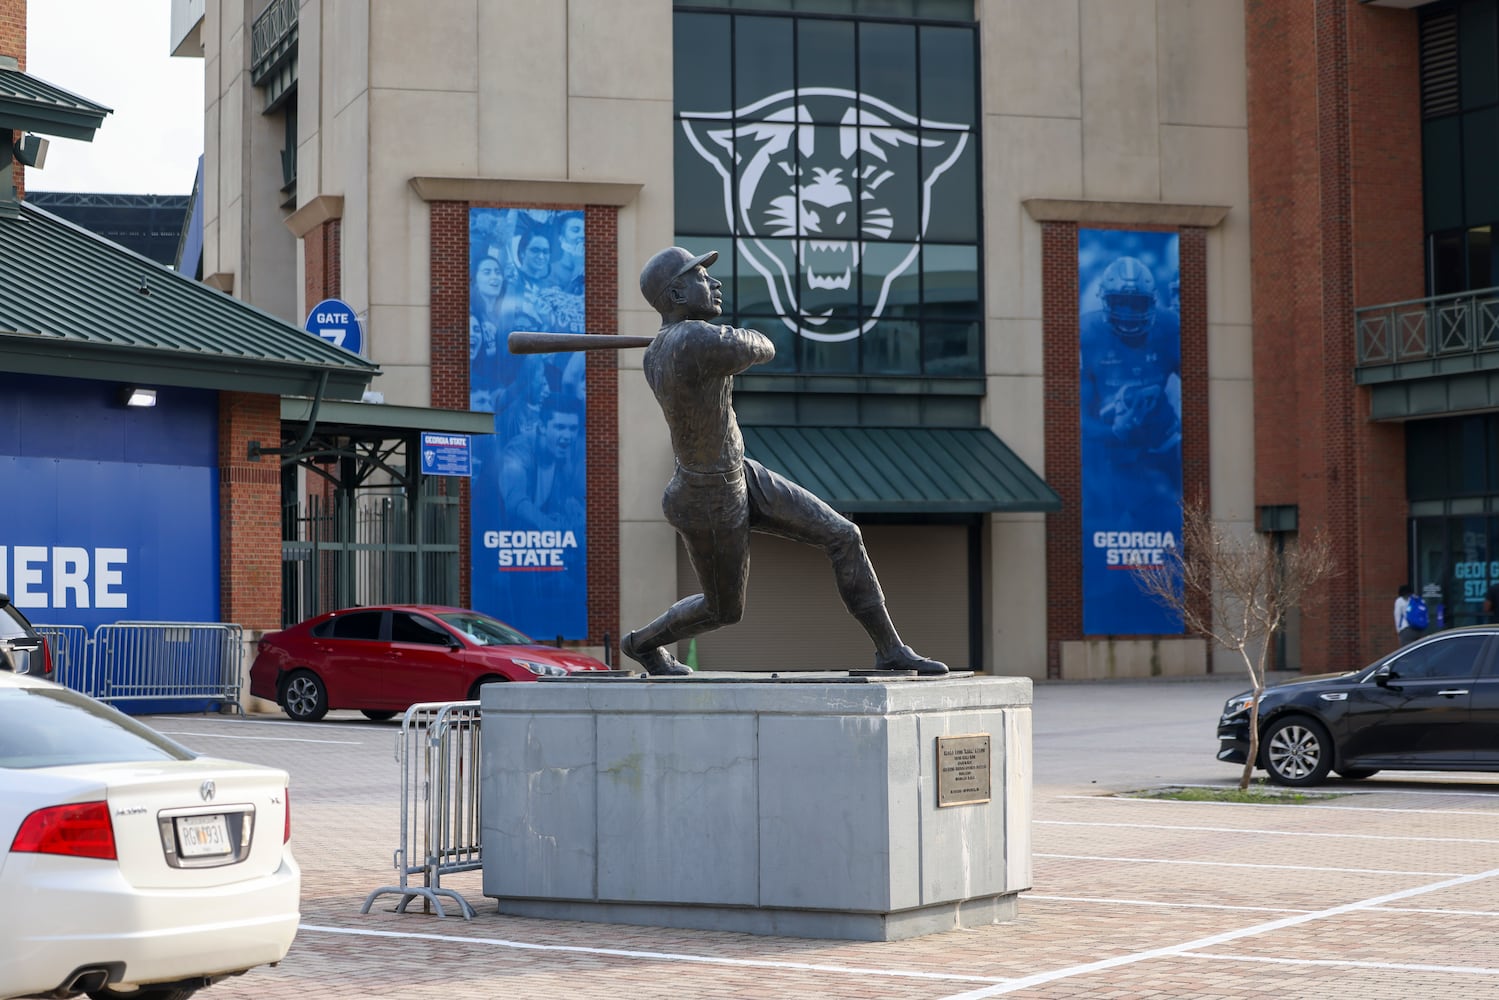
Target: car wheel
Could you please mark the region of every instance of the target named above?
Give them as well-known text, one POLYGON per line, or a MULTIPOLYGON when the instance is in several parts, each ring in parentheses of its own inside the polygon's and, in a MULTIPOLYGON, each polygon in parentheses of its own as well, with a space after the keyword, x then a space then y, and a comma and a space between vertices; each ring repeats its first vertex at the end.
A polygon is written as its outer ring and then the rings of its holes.
POLYGON ((1265 732, 1261 754, 1263 765, 1274 783, 1289 786, 1310 786, 1323 782, 1331 769, 1333 752, 1332 741, 1327 731, 1318 721, 1302 716, 1279 719, 1265 732))
POLYGON ((282 700, 285 713, 294 720, 312 722, 323 718, 328 709, 326 688, 320 678, 310 670, 299 669, 292 672, 285 681, 282 700))
POLYGON ((136 989, 123 989, 119 990, 107 987, 97 991, 92 991, 87 994, 93 1000, 186 1000, 197 992, 197 988, 167 987, 155 987, 147 986, 136 989))
POLYGON ((394 711, 384 710, 362 710, 362 714, 368 719, 375 721, 387 721, 395 717, 398 713, 394 711))
POLYGON ((480 696, 480 690, 483 685, 491 683, 506 682, 508 679, 502 676, 496 675, 489 675, 481 678, 475 682, 470 689, 466 700, 473 701, 479 700, 480 696))
POLYGON ((1352 769, 1340 770, 1336 772, 1341 778, 1348 780, 1361 780, 1372 776, 1378 773, 1378 769, 1368 768, 1350 768, 1352 769))

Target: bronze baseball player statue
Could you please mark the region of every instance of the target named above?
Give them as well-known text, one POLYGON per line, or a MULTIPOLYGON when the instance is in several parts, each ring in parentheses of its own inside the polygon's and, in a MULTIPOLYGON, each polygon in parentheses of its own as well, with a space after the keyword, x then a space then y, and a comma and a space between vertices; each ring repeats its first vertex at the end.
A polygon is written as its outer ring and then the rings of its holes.
POLYGON ((774 345, 763 333, 712 323, 721 313, 721 283, 706 270, 719 258, 716 250, 696 256, 679 247, 670 247, 653 256, 640 273, 641 294, 662 316, 662 326, 645 351, 643 369, 670 429, 677 469, 663 496, 663 513, 682 537, 703 592, 678 601, 653 621, 623 637, 620 649, 654 675, 680 675, 692 672, 663 647, 742 620, 749 564, 749 535, 754 530, 821 547, 831 560, 840 596, 852 616, 864 627, 875 647, 874 669, 913 670, 922 675, 947 674, 946 664, 921 656, 902 642, 886 610, 884 597, 858 528, 809 491, 746 457, 742 437, 732 405, 732 377, 775 356, 774 345))

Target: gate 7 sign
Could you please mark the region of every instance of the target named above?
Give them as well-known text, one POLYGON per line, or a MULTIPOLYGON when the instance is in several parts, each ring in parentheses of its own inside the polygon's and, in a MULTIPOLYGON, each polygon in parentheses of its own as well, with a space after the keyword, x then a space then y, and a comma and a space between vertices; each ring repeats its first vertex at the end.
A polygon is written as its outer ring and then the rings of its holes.
POLYGON ((325 299, 311 309, 304 325, 304 329, 328 342, 357 354, 362 354, 362 329, 355 311, 346 303, 338 299, 325 299))

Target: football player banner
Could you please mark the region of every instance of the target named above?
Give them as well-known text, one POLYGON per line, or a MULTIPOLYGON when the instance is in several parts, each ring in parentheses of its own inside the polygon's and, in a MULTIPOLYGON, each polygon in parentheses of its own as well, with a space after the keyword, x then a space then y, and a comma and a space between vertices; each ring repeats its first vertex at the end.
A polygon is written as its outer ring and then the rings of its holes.
POLYGON ((1182 524, 1181 406, 1178 237, 1174 233, 1079 229, 1081 489, 1083 630, 1085 635, 1149 635, 1182 633, 1181 616, 1145 593, 1135 579, 1137 573, 1166 572, 1166 551, 1178 544, 1182 524))
POLYGON ((471 516, 472 601, 474 608, 502 619, 536 638, 587 639, 587 564, 585 354, 511 355, 504 345, 512 331, 584 333, 583 211, 500 208, 470 209, 469 409, 495 413, 495 433, 474 439, 471 516))

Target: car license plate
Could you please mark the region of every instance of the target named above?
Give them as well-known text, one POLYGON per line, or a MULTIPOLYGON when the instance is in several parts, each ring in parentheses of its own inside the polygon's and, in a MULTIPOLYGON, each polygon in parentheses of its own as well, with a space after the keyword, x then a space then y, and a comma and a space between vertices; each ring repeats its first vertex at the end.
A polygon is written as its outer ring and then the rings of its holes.
POLYGON ((181 854, 185 857, 198 857, 228 854, 231 850, 225 817, 221 814, 200 816, 182 816, 175 819, 181 854))

